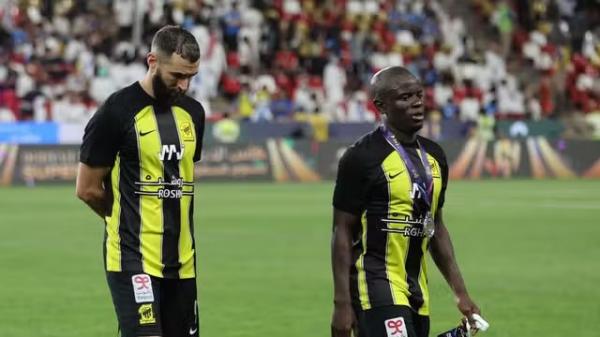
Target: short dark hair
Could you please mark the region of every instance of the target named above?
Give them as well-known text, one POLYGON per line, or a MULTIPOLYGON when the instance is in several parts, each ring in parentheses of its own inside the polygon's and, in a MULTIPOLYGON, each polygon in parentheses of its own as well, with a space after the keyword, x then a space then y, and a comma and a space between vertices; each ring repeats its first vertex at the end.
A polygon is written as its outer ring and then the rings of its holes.
POLYGON ((194 36, 186 30, 178 26, 168 25, 163 27, 155 33, 152 42, 152 50, 163 54, 169 57, 174 53, 191 62, 196 62, 200 56, 200 52, 198 44, 194 36))

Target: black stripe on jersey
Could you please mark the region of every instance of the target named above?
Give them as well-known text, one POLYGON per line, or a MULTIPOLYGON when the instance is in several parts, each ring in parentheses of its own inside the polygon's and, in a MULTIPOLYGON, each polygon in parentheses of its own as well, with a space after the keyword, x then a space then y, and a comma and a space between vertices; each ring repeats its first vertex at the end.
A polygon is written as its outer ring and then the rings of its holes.
MULTIPOLYGON (((410 306, 415 310, 418 310, 424 303, 423 294, 419 282, 419 275, 421 271, 421 262, 423 255, 422 247, 423 237, 410 237, 408 250, 405 264, 405 268, 408 286, 410 294, 408 298, 410 306)), ((416 149, 407 147, 406 149, 410 159, 412 161, 420 176, 424 177, 426 173, 416 149)), ((418 202, 413 201, 412 219, 418 219, 424 215, 423 209, 425 208, 418 202)))
MULTIPOLYGON (((140 214, 140 197, 135 192, 134 185, 127 183, 126 179, 119 179, 119 188, 121 195, 121 210, 119 222, 119 230, 121 261, 121 270, 130 270, 143 271, 142 260, 140 238, 141 221, 140 214)), ((127 160, 120 160, 120 166, 119 171, 121 177, 127 176, 129 172, 133 173, 129 176, 138 177, 140 173, 140 165, 139 156, 132 156, 127 160)), ((133 153, 139 153, 139 145, 136 141, 132 146, 136 146, 133 153)))
MULTIPOLYGON (((180 222, 181 216, 180 199, 170 198, 165 198, 163 201, 163 220, 164 228, 162 254, 162 258, 164 266, 163 274, 165 278, 178 278, 181 265, 179 261, 179 241, 181 226, 180 222)), ((168 146, 175 145, 178 154, 182 151, 176 123, 170 108, 161 106, 154 106, 162 146, 168 146)), ((163 179, 167 182, 180 178, 179 163, 178 157, 174 154, 170 157, 165 157, 163 161, 163 179)), ((194 149, 183 149, 189 151, 194 149)), ((168 185, 164 188, 170 188, 168 185)))
POLYGON ((421 247, 423 241, 423 237, 410 237, 409 246, 405 266, 407 277, 407 281, 410 294, 408 298, 410 305, 414 310, 418 310, 424 303, 423 296, 419 283, 419 277, 421 264, 421 260, 423 256, 421 247))

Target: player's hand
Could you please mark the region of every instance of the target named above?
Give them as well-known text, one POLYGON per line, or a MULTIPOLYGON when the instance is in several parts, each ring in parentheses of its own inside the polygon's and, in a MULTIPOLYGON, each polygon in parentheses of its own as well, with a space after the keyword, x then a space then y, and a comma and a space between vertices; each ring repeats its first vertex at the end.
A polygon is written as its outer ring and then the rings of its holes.
POLYGON ((477 330, 475 327, 475 322, 472 317, 472 314, 480 314, 480 310, 479 308, 468 295, 462 295, 457 298, 457 306, 459 310, 468 320, 471 327, 476 334, 477 330))
POLYGON ((464 316, 469 317, 473 314, 476 313, 476 314, 480 314, 480 310, 479 308, 468 295, 457 296, 457 306, 459 310, 464 316))
POLYGON ((352 329, 355 323, 355 316, 351 304, 335 304, 333 313, 332 317, 331 330, 331 337, 350 337, 352 329))

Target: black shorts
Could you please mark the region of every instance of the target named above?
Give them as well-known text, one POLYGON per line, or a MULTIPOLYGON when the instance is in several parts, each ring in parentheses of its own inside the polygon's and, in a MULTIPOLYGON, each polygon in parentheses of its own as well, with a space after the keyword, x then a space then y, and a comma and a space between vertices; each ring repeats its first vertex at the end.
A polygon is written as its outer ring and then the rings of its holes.
POLYGON ((139 273, 127 272, 107 272, 107 279, 115 308, 122 337, 155 336, 180 337, 199 337, 196 279, 163 279, 139 273))
POLYGON ((419 315, 408 306, 386 306, 384 307, 378 307, 363 311, 355 308, 355 312, 358 320, 358 337, 427 337, 429 333, 429 317, 425 316, 419 315))

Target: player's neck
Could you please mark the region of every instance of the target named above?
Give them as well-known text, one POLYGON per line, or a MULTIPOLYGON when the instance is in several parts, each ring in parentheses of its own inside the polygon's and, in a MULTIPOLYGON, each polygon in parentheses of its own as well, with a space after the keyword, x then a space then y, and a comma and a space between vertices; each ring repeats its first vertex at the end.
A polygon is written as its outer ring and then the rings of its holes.
POLYGON ((143 78, 143 79, 139 81, 139 83, 142 88, 147 94, 153 98, 155 98, 154 93, 152 82, 152 78, 149 73, 143 78))
POLYGON ((416 132, 410 133, 405 132, 398 129, 392 125, 390 123, 386 122, 386 127, 390 129, 397 140, 402 143, 414 143, 416 140, 417 134, 416 132))

